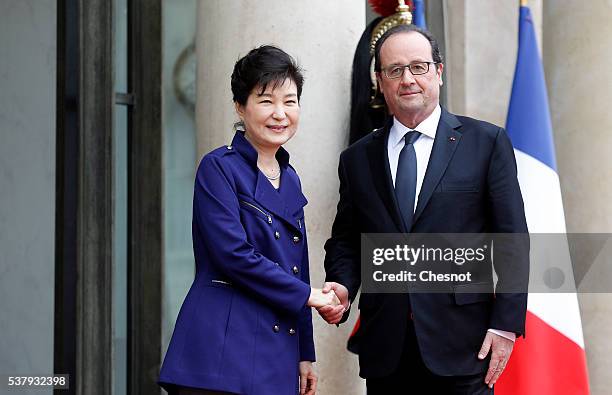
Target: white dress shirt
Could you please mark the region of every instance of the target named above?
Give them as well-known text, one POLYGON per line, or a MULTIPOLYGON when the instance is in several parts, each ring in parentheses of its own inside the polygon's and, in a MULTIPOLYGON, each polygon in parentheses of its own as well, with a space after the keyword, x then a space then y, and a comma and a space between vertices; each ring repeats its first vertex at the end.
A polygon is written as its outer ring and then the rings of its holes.
POLYGON ((441 114, 441 107, 438 105, 431 114, 414 129, 410 129, 401 123, 394 117, 387 144, 387 149, 389 162, 393 183, 395 185, 399 155, 405 144, 404 139, 405 134, 413 130, 420 132, 421 134, 413 144, 415 150, 417 162, 417 179, 415 201, 414 203, 416 208, 420 191, 436 134, 437 129, 441 114))
MULTIPOLYGON (((413 210, 416 210, 419 195, 433 146, 437 130, 441 115, 441 107, 438 105, 430 115, 418 125, 415 129, 411 129, 401 123, 394 116, 387 143, 388 158, 393 184, 395 186, 399 155, 405 144, 404 137, 410 131, 415 130, 422 133, 413 144, 416 155, 417 163, 417 175, 416 192, 413 210)), ((516 333, 501 330, 489 329, 488 331, 513 341, 515 341, 516 333)))

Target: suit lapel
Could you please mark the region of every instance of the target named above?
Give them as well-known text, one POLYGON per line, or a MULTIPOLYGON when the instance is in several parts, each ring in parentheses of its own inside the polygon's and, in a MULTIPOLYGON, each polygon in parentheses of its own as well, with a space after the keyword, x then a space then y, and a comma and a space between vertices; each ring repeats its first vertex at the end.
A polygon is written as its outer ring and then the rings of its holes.
POLYGON ((413 224, 418 220, 429 200, 433 192, 440 181, 461 139, 461 133, 454 129, 458 129, 461 125, 460 121, 453 115, 442 109, 442 113, 440 119, 426 172, 419 195, 416 210, 413 219, 413 224))
POLYGON ((385 127, 374 132, 373 137, 367 147, 367 153, 374 185, 376 190, 383 202, 397 227, 400 232, 405 232, 406 230, 402 220, 399 208, 396 199, 389 165, 387 149, 387 140, 392 123, 388 122, 385 127))

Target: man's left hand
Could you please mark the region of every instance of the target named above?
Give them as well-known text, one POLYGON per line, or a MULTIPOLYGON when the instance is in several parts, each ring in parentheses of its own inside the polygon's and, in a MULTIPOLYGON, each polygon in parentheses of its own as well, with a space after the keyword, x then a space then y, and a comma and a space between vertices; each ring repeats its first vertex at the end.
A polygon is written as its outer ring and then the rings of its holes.
POLYGON ((489 351, 491 351, 491 358, 488 371, 485 378, 485 382, 491 389, 496 382, 505 368, 513 349, 514 343, 513 341, 502 336, 500 336, 491 332, 487 332, 481 348, 478 354, 478 358, 482 360, 488 355, 489 351))

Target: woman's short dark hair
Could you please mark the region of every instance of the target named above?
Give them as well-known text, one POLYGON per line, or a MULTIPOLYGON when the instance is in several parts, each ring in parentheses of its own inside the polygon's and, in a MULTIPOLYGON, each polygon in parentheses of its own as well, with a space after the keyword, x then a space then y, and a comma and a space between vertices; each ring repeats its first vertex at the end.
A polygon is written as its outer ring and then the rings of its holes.
POLYGON ((380 53, 383 43, 391 36, 398 33, 415 32, 424 36, 430 43, 432 50, 432 60, 437 63, 443 63, 443 57, 440 51, 438 42, 434 36, 430 32, 415 25, 410 24, 410 25, 401 24, 393 27, 384 33, 377 42, 375 48, 375 71, 380 72, 381 70, 380 57, 380 53))
POLYGON ((281 49, 270 45, 263 45, 258 48, 252 49, 248 54, 237 61, 234 67, 231 79, 231 86, 233 97, 233 101, 245 106, 248 98, 248 97, 255 88, 259 87, 260 91, 259 94, 263 94, 270 83, 274 89, 288 79, 292 80, 296 84, 298 100, 299 101, 301 95, 304 78, 301 69, 293 58, 281 49))

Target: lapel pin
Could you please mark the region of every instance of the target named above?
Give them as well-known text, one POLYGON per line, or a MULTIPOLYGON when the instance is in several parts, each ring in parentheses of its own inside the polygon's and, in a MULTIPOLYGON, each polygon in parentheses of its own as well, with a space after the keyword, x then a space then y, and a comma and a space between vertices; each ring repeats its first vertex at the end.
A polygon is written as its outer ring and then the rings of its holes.
POLYGON ((456 141, 456 138, 452 136, 450 138, 449 136, 449 141, 453 142, 456 141))

